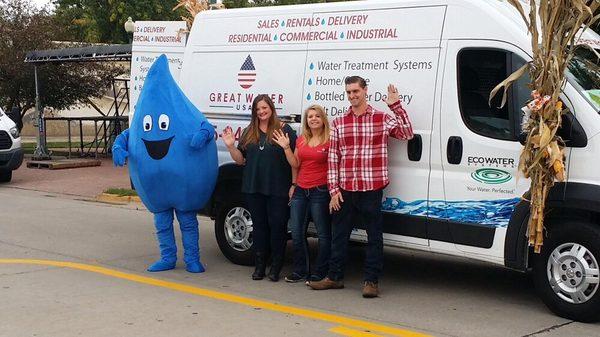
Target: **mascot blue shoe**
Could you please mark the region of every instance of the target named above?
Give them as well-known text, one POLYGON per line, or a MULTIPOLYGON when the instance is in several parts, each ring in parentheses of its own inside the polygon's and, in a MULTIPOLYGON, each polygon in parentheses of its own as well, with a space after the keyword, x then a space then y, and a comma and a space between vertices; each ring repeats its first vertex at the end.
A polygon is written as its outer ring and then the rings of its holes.
POLYGON ((156 272, 174 269, 176 264, 177 256, 177 250, 173 228, 173 212, 170 210, 163 212, 154 214, 154 218, 155 224, 157 241, 159 242, 159 246, 161 258, 152 265, 148 267, 147 271, 152 272, 156 272))
POLYGON ((211 196, 216 183, 218 171, 218 162, 214 128, 205 117, 189 100, 174 81, 168 67, 168 61, 165 55, 161 55, 154 63, 148 73, 133 116, 130 127, 117 137, 112 147, 114 165, 121 166, 128 162, 130 177, 137 192, 147 209, 154 214, 154 223, 160 251, 160 259, 149 267, 148 271, 156 272, 175 268, 177 257, 177 250, 173 229, 174 212, 181 228, 184 253, 184 261, 188 272, 199 273, 205 270, 200 260, 197 212, 202 209, 211 196))
POLYGON ((182 236, 182 241, 184 249, 184 261, 186 265, 186 271, 193 273, 200 273, 206 271, 200 261, 199 254, 199 249, 198 242, 199 238, 198 223, 195 212, 188 212, 176 211, 177 218, 180 225, 182 236))

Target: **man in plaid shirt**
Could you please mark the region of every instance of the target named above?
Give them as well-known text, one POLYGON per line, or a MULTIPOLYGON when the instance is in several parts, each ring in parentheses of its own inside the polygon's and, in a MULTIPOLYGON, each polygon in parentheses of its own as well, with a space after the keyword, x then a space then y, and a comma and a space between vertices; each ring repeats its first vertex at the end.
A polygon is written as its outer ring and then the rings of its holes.
POLYGON ((331 197, 330 210, 333 214, 332 225, 332 248, 328 275, 323 280, 308 283, 312 289, 318 290, 343 288, 344 269, 347 251, 347 245, 354 225, 353 220, 359 218, 366 229, 368 237, 368 245, 365 264, 365 274, 362 295, 367 298, 377 297, 379 293, 378 280, 383 268, 383 245, 381 203, 384 189, 389 183, 387 163, 388 159, 387 142, 389 136, 406 141, 413 137, 413 130, 406 112, 402 107, 396 86, 388 85, 388 95, 386 101, 394 116, 376 110, 367 103, 367 88, 366 81, 357 75, 345 78, 346 92, 351 106, 345 115, 334 120, 331 130, 328 160, 328 184, 331 197))

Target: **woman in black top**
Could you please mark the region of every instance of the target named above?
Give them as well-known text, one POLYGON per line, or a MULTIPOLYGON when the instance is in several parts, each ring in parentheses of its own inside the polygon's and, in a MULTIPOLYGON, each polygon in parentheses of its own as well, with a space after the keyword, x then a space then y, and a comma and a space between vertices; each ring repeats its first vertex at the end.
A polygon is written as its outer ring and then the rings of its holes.
POLYGON ((244 129, 237 148, 235 144, 235 138, 230 127, 225 129, 222 136, 233 160, 239 165, 244 165, 242 187, 253 222, 253 244, 256 268, 251 277, 255 280, 263 279, 265 275, 267 255, 271 251, 271 267, 268 276, 271 281, 278 281, 283 262, 286 242, 287 222, 289 217, 288 196, 292 180, 291 169, 285 155, 286 150, 293 153, 296 140, 296 133, 290 126, 283 123, 277 117, 273 101, 266 95, 258 95, 254 100, 252 106, 252 115, 250 125, 244 129), (276 144, 273 140, 273 134, 275 130, 280 130, 289 136, 291 145, 284 149, 276 144))

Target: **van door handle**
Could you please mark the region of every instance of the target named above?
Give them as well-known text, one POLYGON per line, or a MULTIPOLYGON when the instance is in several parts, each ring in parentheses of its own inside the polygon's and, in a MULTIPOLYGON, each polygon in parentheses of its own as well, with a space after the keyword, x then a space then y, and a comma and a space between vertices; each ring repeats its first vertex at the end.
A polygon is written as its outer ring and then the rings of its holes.
POLYGON ((407 147, 408 157, 410 161, 420 161, 422 154, 422 137, 418 134, 414 134, 413 138, 412 139, 408 141, 407 147))
POLYGON ((462 138, 457 136, 452 136, 448 138, 447 149, 447 157, 448 163, 457 165, 461 163, 463 150, 462 138))

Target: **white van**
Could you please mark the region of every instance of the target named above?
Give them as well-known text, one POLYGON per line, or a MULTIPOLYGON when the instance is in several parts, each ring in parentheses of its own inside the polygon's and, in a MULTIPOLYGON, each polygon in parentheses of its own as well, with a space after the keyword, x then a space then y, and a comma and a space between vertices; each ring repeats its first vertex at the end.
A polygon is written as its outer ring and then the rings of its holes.
MULTIPOLYGON (((572 112, 565 117, 560 133, 567 143, 567 183, 557 183, 548 197, 547 236, 541 254, 534 254, 527 244, 526 231, 529 207, 521 198, 528 189, 529 181, 518 175, 521 132, 521 108, 530 97, 525 77, 510 90, 508 102, 504 108, 490 108, 487 102, 491 89, 531 58, 530 39, 519 15, 507 2, 495 0, 391 0, 387 1, 364 1, 202 12, 196 17, 186 48, 180 79, 184 91, 215 125, 218 138, 225 126, 232 126, 238 132, 249 123, 251 102, 255 95, 265 93, 273 98, 278 114, 297 127, 303 110, 314 102, 323 105, 331 119, 343 115, 349 105, 344 94, 344 77, 358 74, 368 80, 371 105, 388 112, 384 99, 388 83, 395 83, 402 94, 403 103, 412 121, 416 137, 408 142, 390 140, 389 165, 391 182, 383 194, 385 245, 459 256, 484 261, 523 271, 531 271, 543 300, 558 315, 581 321, 600 320, 599 264, 600 260, 600 120, 600 70, 591 52, 582 51, 573 59, 562 99, 572 112)), ((233 163, 223 143, 218 141, 221 168, 217 187, 205 213, 214 219, 217 240, 224 255, 236 264, 251 264, 252 222, 240 192, 241 168, 233 163)), ((358 223, 352 239, 364 240, 367 236, 358 223)), ((600 37, 590 32, 586 42, 600 46, 600 37)))
POLYGON ((23 151, 21 147, 21 140, 19 131, 17 126, 9 116, 0 108, 0 183, 10 182, 12 178, 12 171, 18 169, 22 163, 23 159, 23 151))

